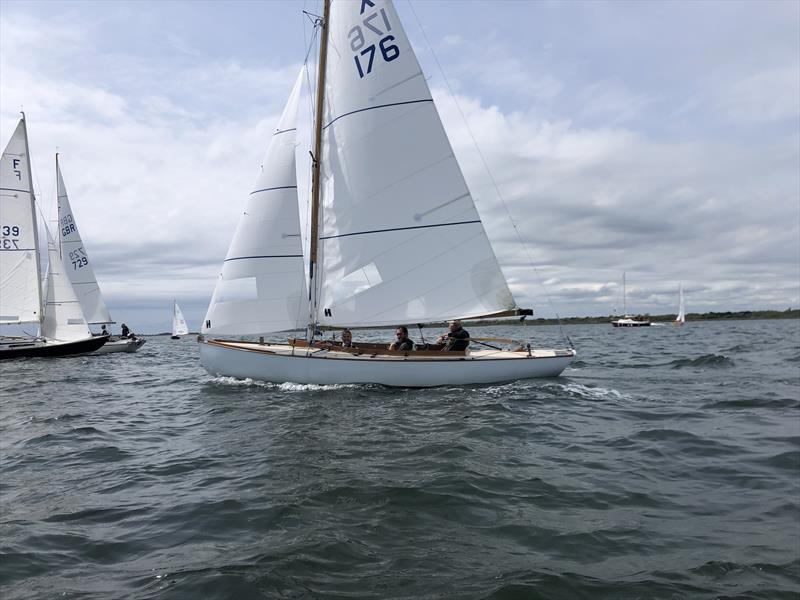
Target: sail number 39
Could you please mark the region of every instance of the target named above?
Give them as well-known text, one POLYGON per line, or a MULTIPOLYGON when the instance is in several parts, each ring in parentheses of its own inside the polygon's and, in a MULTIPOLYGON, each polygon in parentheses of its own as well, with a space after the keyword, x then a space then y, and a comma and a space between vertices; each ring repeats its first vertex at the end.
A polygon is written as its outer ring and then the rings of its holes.
MULTIPOLYGON (((373 72, 374 60, 378 49, 385 62, 390 62, 396 59, 401 54, 398 46, 391 43, 396 40, 392 34, 385 35, 393 29, 384 8, 369 15, 363 19, 361 25, 356 25, 349 30, 348 35, 355 65, 360 79, 373 72), (366 46, 365 30, 369 35, 374 34, 375 37, 382 36, 377 43, 377 49, 375 43, 366 46)), ((361 0, 361 14, 363 15, 367 6, 375 7, 371 0, 361 0)))
POLYGON ((3 235, 0 239, 0 248, 7 250, 19 250, 19 245, 20 227, 18 226, 3 225, 0 231, 3 235))

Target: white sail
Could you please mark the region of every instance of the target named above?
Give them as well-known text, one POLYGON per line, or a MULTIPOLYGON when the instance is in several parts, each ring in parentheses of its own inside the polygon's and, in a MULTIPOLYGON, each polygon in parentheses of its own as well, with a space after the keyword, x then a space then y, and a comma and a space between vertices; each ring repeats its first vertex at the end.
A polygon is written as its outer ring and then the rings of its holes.
POLYGON ((676 318, 676 322, 681 323, 685 323, 685 313, 683 292, 682 283, 679 283, 679 308, 678 313, 676 318))
POLYGON ((31 184, 29 156, 25 120, 21 119, 0 160, 0 324, 40 322, 42 314, 42 303, 37 246, 37 224, 34 201, 31 184))
POLYGON ((297 109, 304 69, 297 80, 263 159, 262 170, 247 201, 223 265, 202 329, 202 333, 223 334, 256 334, 305 328, 308 317, 308 303, 305 280, 298 208, 295 150, 297 109))
POLYGON ((96 324, 113 322, 105 303, 95 275, 91 261, 83 243, 70 205, 59 164, 56 160, 59 230, 62 254, 68 275, 88 322, 96 324))
POLYGON ((431 321, 491 313, 515 308, 515 303, 491 247, 435 107, 427 82, 390 0, 367 0, 356 2, 332 2, 324 105, 318 270, 315 291, 317 295, 317 321, 323 325, 374 326, 431 321))
POLYGON ((188 335, 189 331, 186 321, 180 308, 176 301, 174 301, 173 315, 172 336, 188 335))
POLYGON ((72 286, 58 246, 48 235, 48 265, 46 279, 46 299, 43 322, 41 328, 41 336, 47 340, 68 341, 73 341, 91 337, 91 333, 86 322, 80 303, 72 286))

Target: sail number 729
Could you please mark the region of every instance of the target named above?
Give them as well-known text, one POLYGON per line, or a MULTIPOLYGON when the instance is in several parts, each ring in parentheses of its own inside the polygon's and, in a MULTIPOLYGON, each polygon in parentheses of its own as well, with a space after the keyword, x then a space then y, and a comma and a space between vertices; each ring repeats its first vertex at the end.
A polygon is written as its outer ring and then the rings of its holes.
POLYGON ((396 40, 393 35, 384 35, 393 29, 392 28, 384 8, 364 18, 361 25, 357 25, 351 28, 348 34, 356 68, 361 79, 373 71, 375 53, 379 49, 384 62, 390 62, 399 57, 400 51, 397 45, 390 43, 396 40), (365 30, 376 36, 382 36, 377 43, 377 48, 375 43, 366 46, 365 30))

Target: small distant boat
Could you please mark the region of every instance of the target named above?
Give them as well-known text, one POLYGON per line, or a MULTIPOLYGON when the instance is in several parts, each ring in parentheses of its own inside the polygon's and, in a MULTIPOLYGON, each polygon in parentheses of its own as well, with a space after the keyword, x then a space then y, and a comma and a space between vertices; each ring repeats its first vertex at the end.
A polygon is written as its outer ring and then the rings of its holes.
MULTIPOLYGON (((56 154, 56 163, 60 248, 65 268, 87 320, 88 324, 110 324, 114 322, 106 305, 96 277, 87 251, 80 235, 75 217, 71 208, 59 163, 58 154, 56 154)), ((145 344, 147 340, 140 338, 110 338, 106 344, 96 351, 96 353, 135 352, 145 344)))
POLYGON ((675 321, 672 323, 677 326, 682 326, 685 322, 685 315, 684 300, 682 284, 681 282, 679 285, 679 309, 675 321))
POLYGON ((611 322, 614 327, 647 327, 651 326, 651 321, 646 317, 641 315, 633 316, 627 314, 626 295, 626 274, 623 272, 623 317, 612 321, 611 322))
POLYGON ((30 156, 25 119, 24 114, 4 151, 0 160, 0 212, 2 219, 0 230, 0 324, 13 325, 33 323, 38 326, 37 336, 15 337, 0 337, 0 358, 67 356, 92 352, 103 346, 108 341, 108 335, 93 337, 72 284, 66 272, 59 246, 47 232, 48 244, 47 249, 48 263, 43 291, 39 253, 39 241, 35 199, 30 168, 30 156))
POLYGON ((173 302, 173 322, 171 339, 180 339, 180 335, 186 335, 189 333, 187 324, 180 308, 176 301, 173 302))

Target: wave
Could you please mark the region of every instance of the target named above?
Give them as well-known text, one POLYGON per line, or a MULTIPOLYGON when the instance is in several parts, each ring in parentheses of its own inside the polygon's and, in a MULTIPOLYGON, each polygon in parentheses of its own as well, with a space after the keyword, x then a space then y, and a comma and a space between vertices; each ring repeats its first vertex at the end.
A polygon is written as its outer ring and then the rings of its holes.
POLYGON ((268 389, 291 392, 319 391, 376 387, 382 387, 371 384, 304 384, 289 382, 280 383, 266 382, 250 378, 240 379, 233 377, 227 377, 219 376, 211 379, 211 382, 217 385, 236 387, 258 387, 268 389))
POLYGON ((632 400, 633 398, 618 391, 612 388, 607 388, 596 386, 585 385, 571 382, 566 384, 551 384, 555 387, 559 388, 568 393, 570 396, 593 401, 626 400, 632 400))
POLYGON ((707 403, 702 406, 703 409, 736 409, 740 408, 779 409, 796 409, 800 408, 800 400, 792 398, 760 399, 750 398, 749 399, 729 400, 723 400, 707 403))
POLYGON ((734 366, 734 362, 729 358, 723 355, 711 354, 707 354, 694 359, 677 359, 667 363, 674 369, 689 367, 701 367, 726 368, 734 366))

